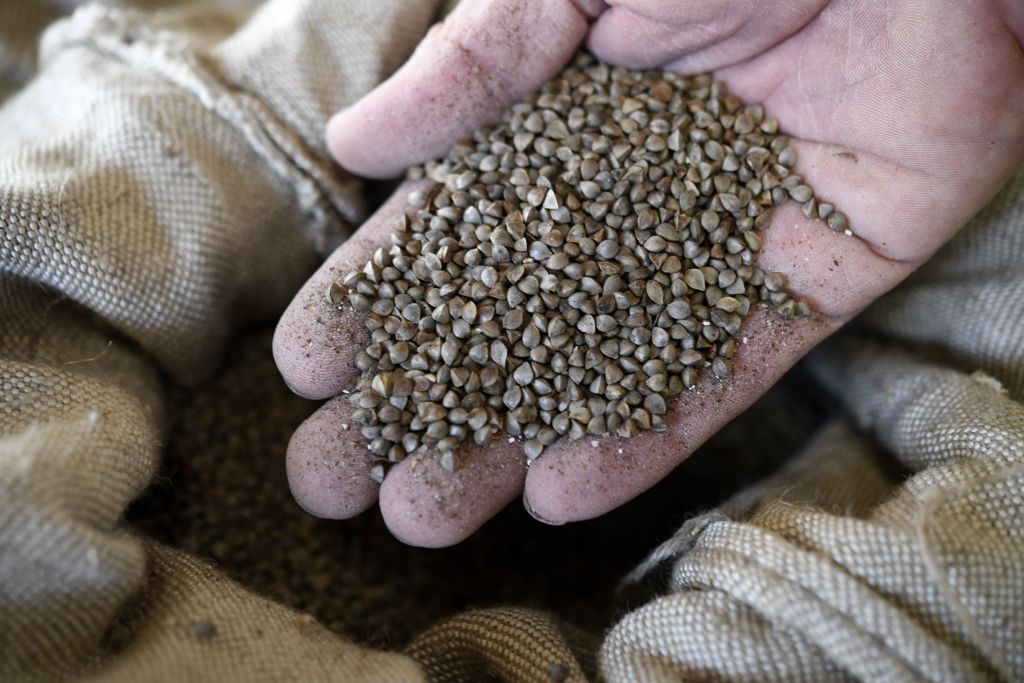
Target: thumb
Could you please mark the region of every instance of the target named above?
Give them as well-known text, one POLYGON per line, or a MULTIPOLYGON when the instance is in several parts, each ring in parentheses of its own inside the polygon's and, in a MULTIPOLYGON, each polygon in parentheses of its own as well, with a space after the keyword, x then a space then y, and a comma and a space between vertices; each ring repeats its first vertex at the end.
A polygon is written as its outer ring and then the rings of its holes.
POLYGON ((483 124, 494 121, 507 106, 549 80, 568 60, 586 35, 588 24, 604 7, 602 0, 463 0, 445 21, 433 27, 404 66, 356 104, 334 116, 327 127, 327 146, 339 164, 355 174, 377 178, 396 176, 409 166, 444 154, 455 143, 483 124))
POLYGON ((752 2, 744 0, 619 0, 595 22, 588 39, 590 50, 603 61, 633 68, 648 68, 665 65, 674 70, 689 73, 710 71, 754 57, 787 39, 815 18, 829 0, 791 0, 787 2, 752 2))

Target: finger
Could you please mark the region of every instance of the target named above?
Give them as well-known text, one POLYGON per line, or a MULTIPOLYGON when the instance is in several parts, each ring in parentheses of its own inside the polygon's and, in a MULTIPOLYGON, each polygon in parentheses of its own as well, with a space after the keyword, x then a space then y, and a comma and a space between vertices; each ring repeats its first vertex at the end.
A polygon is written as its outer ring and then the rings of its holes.
POLYGON ((389 530, 400 540, 410 545, 433 548, 451 546, 465 539, 522 492, 527 469, 521 443, 504 440, 490 446, 465 445, 456 469, 451 473, 442 467, 437 453, 411 456, 397 464, 388 474, 380 490, 380 508, 389 530))
POLYGON ((293 435, 287 449, 286 468, 289 485, 294 498, 308 512, 319 517, 341 519, 352 517, 366 510, 377 502, 378 484, 370 478, 370 469, 376 462, 352 417, 354 409, 346 396, 340 396, 328 402, 302 424, 293 435))
MULTIPOLYGON (((282 316, 274 338, 274 357, 288 385, 310 399, 334 396, 356 379, 355 358, 368 342, 363 314, 355 312, 345 300, 339 307, 327 300, 330 285, 367 262, 376 248, 388 244, 394 218, 408 208, 408 193, 429 186, 429 182, 405 183, 327 262, 305 285, 282 316)), ((465 445, 456 473, 441 469, 437 453, 413 456, 391 469, 380 492, 382 513, 395 536, 415 546, 441 547, 462 541, 521 492, 526 469, 521 444, 500 443, 496 449, 465 445)), ((312 514, 330 518, 346 518, 358 514, 376 502, 379 488, 368 475, 374 462, 366 448, 367 443, 351 419, 353 408, 345 395, 329 402, 299 427, 289 446, 286 468, 295 500, 312 514)))
POLYGON ((748 59, 783 41, 801 29, 818 13, 828 0, 799 0, 787 3, 752 3, 745 0, 722 0, 710 3, 697 0, 626 0, 616 4, 596 20, 588 37, 588 47, 600 59, 615 64, 635 68, 649 68, 669 64, 674 69, 689 73, 708 71, 748 59))
POLYGON ((340 164, 356 174, 379 178, 397 176, 408 166, 443 155, 453 144, 484 124, 495 120, 506 107, 549 80, 570 57, 587 32, 589 18, 598 12, 602 3, 593 0, 463 0, 446 20, 431 30, 405 65, 359 102, 335 116, 327 127, 327 145, 340 164))
POLYGON ((295 393, 310 399, 323 399, 337 395, 356 375, 355 358, 368 343, 369 334, 363 322, 364 316, 355 312, 343 297, 340 307, 330 301, 329 291, 333 283, 338 283, 351 271, 362 268, 378 247, 388 245, 394 221, 408 206, 407 195, 416 188, 428 186, 428 182, 406 183, 347 241, 336 250, 295 296, 278 323, 273 342, 273 355, 284 380, 295 393))
POLYGON ((860 239, 829 230, 822 221, 806 219, 793 204, 777 209, 771 226, 764 234, 764 248, 758 259, 761 269, 786 273, 791 293, 808 301, 817 314, 810 319, 786 319, 764 309, 755 309, 739 331, 732 378, 720 381, 707 372, 695 388, 670 401, 665 423, 670 427, 663 433, 648 432, 632 439, 611 437, 555 442, 529 468, 525 486, 525 501, 535 515, 554 524, 593 518, 617 507, 654 485, 725 424, 756 401, 799 359, 891 285, 886 284, 902 276, 903 265, 879 257, 860 239))

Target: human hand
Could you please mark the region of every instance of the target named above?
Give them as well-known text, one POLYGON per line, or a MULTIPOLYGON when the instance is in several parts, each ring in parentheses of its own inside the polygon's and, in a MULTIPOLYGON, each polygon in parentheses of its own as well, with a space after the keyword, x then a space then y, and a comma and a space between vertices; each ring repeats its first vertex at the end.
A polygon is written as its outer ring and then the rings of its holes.
MULTIPOLYGON (((343 395, 330 401, 297 430, 288 453, 289 480, 297 500, 313 514, 341 518, 355 515, 379 501, 386 522, 396 536, 415 545, 443 546, 465 538, 521 491, 536 515, 555 523, 594 517, 618 506, 657 482, 714 432, 748 406, 809 349, 906 276, 952 236, 1000 187, 1021 162, 1024 146, 1024 60, 1019 41, 1024 14, 1013 2, 820 0, 754 5, 736 0, 708 3, 653 0, 616 3, 608 9, 601 3, 464 1, 444 24, 434 28, 401 71, 331 122, 327 140, 336 158, 351 171, 371 177, 391 177, 412 164, 443 155, 453 143, 556 74, 584 38, 599 59, 632 67, 664 66, 687 73, 712 71, 742 100, 761 103, 791 137, 798 156, 796 169, 819 195, 834 200, 849 217, 854 237, 834 233, 788 204, 775 210, 758 265, 787 274, 790 291, 811 303, 818 316, 780 327, 768 313, 754 312, 743 326, 747 341, 734 356, 734 377, 728 382, 706 381, 675 399, 666 418, 669 430, 635 437, 555 442, 527 469, 519 443, 486 450, 469 446, 456 473, 444 471, 435 458, 411 456, 393 468, 379 489, 367 473, 373 461, 357 428, 345 429, 353 409, 343 395)), ((359 316, 346 306, 340 312, 325 299, 328 286, 365 262, 374 248, 386 243, 393 217, 404 209, 405 189, 400 191, 329 259, 298 295, 280 322, 273 349, 282 374, 294 390, 313 399, 335 396, 357 376, 353 361, 368 337, 359 316)))

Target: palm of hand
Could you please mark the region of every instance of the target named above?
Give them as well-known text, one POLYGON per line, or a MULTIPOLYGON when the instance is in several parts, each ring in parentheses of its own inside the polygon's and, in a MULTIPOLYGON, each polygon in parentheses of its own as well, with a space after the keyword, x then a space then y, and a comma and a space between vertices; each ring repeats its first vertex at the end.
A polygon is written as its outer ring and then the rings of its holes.
MULTIPOLYGON (((469 452, 457 474, 443 471, 435 458, 410 457, 392 470, 378 492, 367 473, 372 462, 356 429, 346 430, 352 409, 344 395, 330 401, 301 427, 288 450, 289 477, 297 500, 313 513, 333 517, 351 517, 379 500, 386 522, 397 536, 416 545, 447 545, 465 538, 521 491, 539 516, 558 522, 589 518, 613 508, 658 481, 716 430, 751 403, 811 347, 912 271, 984 204, 1020 162, 1024 129, 1024 63, 1020 47, 997 13, 962 7, 955 1, 903 2, 893 9, 855 0, 805 0, 784 13, 751 18, 749 3, 688 7, 691 3, 647 2, 643 14, 619 4, 597 19, 589 40, 598 56, 631 66, 667 65, 687 72, 714 70, 742 100, 761 102, 794 138, 800 171, 820 196, 835 202, 849 215, 856 237, 835 234, 789 205, 777 210, 760 259, 763 268, 788 273, 792 289, 812 302, 822 318, 787 330, 767 325, 762 313, 747 322, 748 342, 736 358, 735 380, 682 395, 668 413, 669 431, 627 440, 608 438, 589 444, 558 442, 527 470, 518 443, 469 452)), ((464 129, 495 117, 494 84, 460 93, 469 108, 450 131, 432 118, 416 86, 459 69, 479 69, 479 62, 444 58, 447 43, 475 52, 467 34, 482 13, 509 11, 498 2, 481 10, 480 3, 467 2, 443 31, 433 33, 406 67, 333 126, 329 138, 335 153, 357 171, 383 175, 442 152, 464 129), (366 152, 370 124, 378 125, 383 111, 391 115, 397 140, 418 139, 390 162, 366 152)), ((351 310, 342 310, 338 326, 322 324, 339 316, 326 301, 324 291, 387 239, 391 218, 405 207, 402 189, 310 281, 281 320, 274 351, 286 380, 300 393, 319 399, 335 395, 355 377, 354 357, 365 343, 361 322, 351 310)), ((575 46, 569 41, 561 54, 542 53, 539 64, 518 65, 528 91, 554 73, 575 46)), ((554 3, 514 16, 516 22, 532 22, 560 9, 554 3)), ((566 7, 568 31, 581 39, 586 28, 574 7, 566 7)), ((509 101, 518 93, 507 75, 498 78, 509 101)), ((392 142, 384 132, 375 145, 386 150, 392 142)))

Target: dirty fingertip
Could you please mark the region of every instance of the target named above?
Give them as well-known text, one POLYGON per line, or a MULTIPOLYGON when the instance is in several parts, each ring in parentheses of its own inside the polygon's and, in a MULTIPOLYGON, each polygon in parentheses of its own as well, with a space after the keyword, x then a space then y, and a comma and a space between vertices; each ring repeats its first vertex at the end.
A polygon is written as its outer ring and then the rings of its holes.
POLYGON ((377 503, 379 486, 371 478, 369 472, 374 463, 372 457, 364 446, 360 447, 361 438, 357 428, 348 420, 351 409, 345 396, 330 402, 311 416, 296 430, 288 446, 286 458, 286 471, 291 492, 300 506, 315 516, 333 519, 346 519, 359 514, 377 503))
POLYGON ((461 455, 453 472, 445 469, 436 453, 408 457, 393 467, 386 477, 380 491, 380 506, 385 523, 396 537, 410 545, 435 548, 451 546, 467 538, 523 491, 525 464, 520 445, 504 443, 494 448, 470 448, 461 455))

